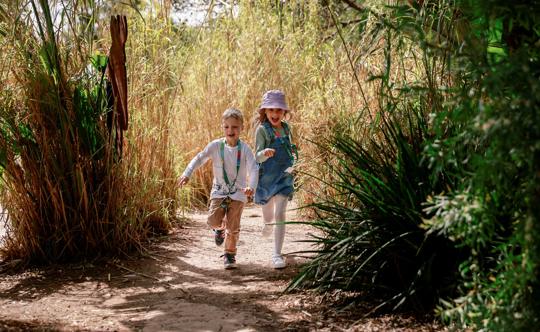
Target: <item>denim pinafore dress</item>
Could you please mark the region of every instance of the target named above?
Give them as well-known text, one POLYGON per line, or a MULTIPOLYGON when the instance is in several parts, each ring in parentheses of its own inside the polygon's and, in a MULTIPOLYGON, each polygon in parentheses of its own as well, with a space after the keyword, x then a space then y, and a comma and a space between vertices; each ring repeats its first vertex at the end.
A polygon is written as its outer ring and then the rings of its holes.
POLYGON ((262 124, 270 138, 271 142, 267 148, 275 149, 275 154, 259 165, 259 179, 257 188, 255 194, 254 203, 264 205, 274 196, 280 194, 292 199, 294 189, 293 182, 293 175, 284 171, 293 165, 293 159, 291 154, 292 148, 287 124, 283 122, 285 132, 285 136, 276 136, 274 130, 267 120, 262 124))

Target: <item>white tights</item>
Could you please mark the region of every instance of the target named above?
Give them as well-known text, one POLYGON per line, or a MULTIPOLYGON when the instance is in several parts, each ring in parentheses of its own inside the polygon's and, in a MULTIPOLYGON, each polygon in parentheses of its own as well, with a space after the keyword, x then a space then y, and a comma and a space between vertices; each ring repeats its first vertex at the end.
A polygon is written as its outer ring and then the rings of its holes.
POLYGON ((268 202, 268 203, 262 206, 263 219, 265 224, 270 224, 275 222, 274 237, 274 256, 280 256, 282 249, 284 240, 285 232, 285 226, 284 222, 286 219, 286 212, 288 197, 283 195, 274 195, 268 202))

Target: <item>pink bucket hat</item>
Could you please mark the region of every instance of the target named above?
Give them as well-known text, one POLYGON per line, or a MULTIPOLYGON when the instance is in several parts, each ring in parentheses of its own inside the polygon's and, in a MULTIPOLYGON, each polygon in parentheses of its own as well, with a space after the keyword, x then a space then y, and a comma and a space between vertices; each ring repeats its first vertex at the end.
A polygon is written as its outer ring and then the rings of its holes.
POLYGON ((263 96, 261 106, 260 104, 259 110, 264 109, 269 109, 273 108, 278 109, 282 109, 286 111, 289 111, 285 98, 285 94, 279 90, 270 90, 265 92, 263 96))

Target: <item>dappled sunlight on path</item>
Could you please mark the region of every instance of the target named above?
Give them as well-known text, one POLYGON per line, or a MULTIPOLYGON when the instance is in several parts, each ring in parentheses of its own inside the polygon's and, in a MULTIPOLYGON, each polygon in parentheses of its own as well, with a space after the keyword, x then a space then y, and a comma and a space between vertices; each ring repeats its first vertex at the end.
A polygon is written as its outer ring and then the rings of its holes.
MULTIPOLYGON (((0 273, 0 331, 210 331, 440 331, 440 327, 430 321, 423 322, 406 315, 389 315, 359 320, 372 304, 366 303, 339 312, 325 304, 334 295, 322 296, 309 292, 284 294, 283 291, 306 259, 291 253, 311 249, 306 242, 297 242, 309 238, 308 233, 315 231, 307 225, 297 224, 288 225, 284 248, 289 266, 282 270, 274 270, 271 265, 273 239, 261 237, 262 223, 260 208, 250 206, 245 209, 237 256, 238 269, 223 270, 222 247, 215 247, 212 232, 206 227, 206 213, 188 215, 190 221, 175 229, 172 233, 149 244, 147 254, 138 258, 56 266, 30 270, 20 273, 0 273)), ((289 210, 288 215, 291 220, 297 219, 294 212, 289 210)))
MULTIPOLYGON (((261 238, 262 221, 259 208, 251 206, 245 209, 237 258, 238 268, 234 270, 224 270, 221 256, 222 248, 215 246, 211 231, 206 227, 206 214, 194 214, 190 216, 191 221, 175 230, 173 234, 152 244, 146 257, 129 260, 112 260, 100 263, 60 266, 26 272, 18 275, 4 275, 0 284, 0 322, 16 318, 22 324, 37 322, 54 330, 73 329, 123 331, 133 330, 206 331, 270 331, 283 327, 283 323, 295 319, 282 309, 294 295, 281 295, 285 287, 298 270, 301 259, 288 256, 289 267, 283 270, 275 270, 271 267, 272 239, 261 238)), ((292 242, 307 238, 308 227, 304 225, 289 225, 284 251, 290 253, 307 247, 306 243, 292 242)))

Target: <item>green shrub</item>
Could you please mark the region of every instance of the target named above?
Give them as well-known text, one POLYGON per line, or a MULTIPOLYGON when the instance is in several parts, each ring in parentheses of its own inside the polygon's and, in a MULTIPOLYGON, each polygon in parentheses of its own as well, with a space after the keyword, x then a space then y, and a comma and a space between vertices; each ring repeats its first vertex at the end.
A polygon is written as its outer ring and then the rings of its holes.
POLYGON ((427 148, 428 157, 442 168, 453 166, 460 181, 448 191, 431 199, 426 211, 433 213, 433 218, 425 223, 433 232, 446 236, 458 246, 470 250, 471 256, 459 266, 464 281, 460 287, 461 296, 453 300, 445 299, 439 311, 445 319, 476 330, 497 331, 530 331, 538 328, 539 307, 540 299, 538 279, 540 263, 539 246, 540 222, 537 211, 539 202, 540 110, 540 13, 538 5, 526 2, 510 3, 502 1, 450 1, 466 26, 461 43, 454 49, 451 70, 455 82, 453 96, 449 99, 447 111, 439 113, 435 122, 441 144, 427 148), (458 130, 444 131, 448 123, 458 130))
POLYGON ((337 134, 321 148, 338 162, 327 162, 327 171, 334 176, 327 184, 335 193, 331 196, 321 198, 311 206, 319 218, 311 224, 323 233, 310 241, 317 245, 316 257, 308 263, 288 289, 308 285, 324 291, 333 288, 361 291, 363 295, 370 294, 383 300, 379 307, 424 311, 432 308, 440 296, 449 296, 455 288, 457 276, 457 252, 448 240, 435 234, 427 234, 422 227, 422 219, 428 217, 422 212, 422 203, 435 192, 440 192, 446 184, 442 176, 435 180, 427 166, 421 160, 422 145, 428 133, 426 124, 422 116, 411 111, 403 124, 391 116, 383 117, 380 141, 371 140, 369 145, 345 135, 337 134))

